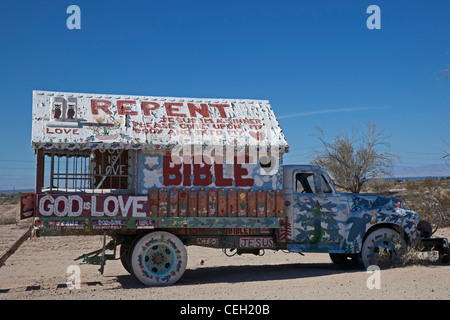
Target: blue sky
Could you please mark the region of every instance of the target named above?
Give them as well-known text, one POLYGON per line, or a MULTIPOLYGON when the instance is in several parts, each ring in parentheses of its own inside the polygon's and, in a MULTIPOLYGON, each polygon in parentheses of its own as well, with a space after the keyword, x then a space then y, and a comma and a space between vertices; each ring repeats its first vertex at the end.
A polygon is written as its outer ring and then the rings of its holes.
POLYGON ((352 0, 296 1, 79 1, 23 1, 1 0, 0 5, 0 94, 2 101, 0 123, 0 189, 34 188, 35 160, 31 144, 31 124, 32 90, 208 98, 228 98, 269 99, 291 147, 291 151, 285 158, 285 163, 308 163, 312 149, 319 146, 315 127, 321 126, 330 140, 339 132, 351 132, 352 127, 359 126, 363 130, 366 122, 376 122, 389 138, 391 150, 401 155, 401 165, 419 165, 443 163, 442 156, 450 139, 450 79, 441 80, 440 70, 450 64, 450 4, 449 0, 419 1, 352 0), (381 8, 381 30, 370 30, 366 27, 367 7, 374 4, 381 8), (66 27, 67 7, 74 4, 81 8, 81 30, 71 30, 66 27))

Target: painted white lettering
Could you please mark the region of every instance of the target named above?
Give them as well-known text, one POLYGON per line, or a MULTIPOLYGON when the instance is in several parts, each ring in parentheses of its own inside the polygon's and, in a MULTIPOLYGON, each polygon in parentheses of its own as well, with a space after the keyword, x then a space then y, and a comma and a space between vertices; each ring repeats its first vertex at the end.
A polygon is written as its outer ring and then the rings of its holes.
POLYGON ((39 213, 44 216, 50 216, 53 212, 53 206, 54 200, 51 196, 47 195, 43 197, 42 197, 39 202, 39 213), (51 205, 46 206, 46 202, 49 202, 50 204, 51 205))
POLYGON ((54 204, 54 214, 60 217, 62 217, 66 215, 68 211, 68 199, 64 196, 60 196, 56 198, 54 204), (60 207, 63 207, 63 208, 60 212, 60 207))
POLYGON ((106 215, 111 217, 115 217, 117 215, 119 207, 117 198, 114 196, 110 196, 106 198, 103 204, 103 210, 106 215), (110 210, 109 208, 109 204, 110 202, 114 203, 114 207, 113 210, 110 210))
POLYGON ((139 203, 139 201, 147 201, 147 197, 145 196, 135 196, 137 197, 133 197, 133 217, 145 217, 147 212, 139 211, 137 210, 142 210, 143 206, 143 203, 139 203))
POLYGON ((80 196, 74 195, 72 195, 67 198, 69 198, 68 200, 70 209, 68 213, 68 216, 73 216, 71 217, 80 216, 83 209, 83 200, 80 196), (78 210, 75 212, 73 211, 74 205, 74 201, 77 201, 78 203, 78 210))
POLYGON ((125 204, 124 204, 122 196, 119 196, 118 199, 120 209, 123 217, 126 217, 130 208, 132 201, 132 197, 129 197, 126 202, 125 204))
POLYGON ((91 196, 91 216, 97 216, 99 217, 104 216, 104 213, 100 211, 101 212, 97 212, 97 197, 95 196, 91 196))

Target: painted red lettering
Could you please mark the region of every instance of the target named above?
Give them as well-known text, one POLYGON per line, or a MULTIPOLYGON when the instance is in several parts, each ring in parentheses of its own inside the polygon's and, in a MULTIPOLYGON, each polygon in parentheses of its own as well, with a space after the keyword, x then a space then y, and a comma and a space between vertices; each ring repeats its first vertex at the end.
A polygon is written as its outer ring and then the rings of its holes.
POLYGON ((196 105, 192 103, 187 103, 189 111, 191 117, 195 117, 197 116, 196 113, 198 113, 202 115, 202 117, 205 117, 209 118, 210 116, 209 110, 207 104, 200 104, 200 108, 199 109, 196 105))
MULTIPOLYGON (((212 164, 205 163, 203 158, 199 164, 194 161, 194 164, 184 161, 183 163, 177 164, 172 161, 171 155, 165 155, 163 158, 163 184, 166 186, 192 186, 210 186, 213 182, 212 166, 214 165, 214 169, 215 185, 218 187, 233 187, 233 178, 225 178, 224 173, 223 164, 216 162, 212 164), (191 172, 193 177, 192 182, 191 181, 191 172)), ((248 170, 242 167, 242 164, 236 163, 234 165, 234 187, 251 187, 254 183, 254 179, 250 177, 246 178, 248 174, 248 170)))
POLYGON ((253 186, 254 182, 254 179, 250 178, 242 178, 248 174, 248 170, 242 167, 242 165, 238 163, 234 163, 234 167, 235 187, 248 187, 253 186))
POLYGON ((53 132, 48 126, 46 129, 46 133, 49 134, 69 134, 71 133, 75 135, 79 135, 79 129, 73 129, 59 128, 55 128, 53 132))
POLYGON ((186 186, 191 186, 191 164, 189 163, 183 163, 183 185, 186 186))
POLYGON ((98 115, 98 110, 102 110, 104 113, 109 114, 113 114, 111 110, 109 109, 111 106, 111 102, 107 100, 91 99, 91 110, 93 115, 98 115))
POLYGON ((203 166, 200 164, 196 164, 194 163, 193 167, 194 175, 193 184, 196 186, 207 186, 211 184, 212 182, 211 165, 209 164, 203 164, 203 166))
POLYGON ((165 103, 165 105, 167 116, 178 117, 187 117, 185 116, 187 115, 183 114, 175 113, 180 111, 178 107, 184 106, 183 105, 183 103, 165 103))
POLYGON ((158 109, 160 106, 158 103, 154 102, 141 102, 141 107, 144 116, 149 116, 151 115, 150 111, 158 109))
POLYGON ((227 118, 227 115, 224 108, 229 107, 231 107, 227 104, 210 104, 211 107, 214 107, 218 109, 219 111, 220 116, 223 118, 227 118))
POLYGON ((215 177, 216 180, 215 181, 216 186, 224 187, 227 186, 232 186, 232 184, 233 180, 230 178, 224 178, 223 175, 223 164, 217 163, 215 161, 214 165, 215 177))
POLYGON ((136 103, 136 101, 128 100, 118 100, 117 102, 118 114, 121 115, 136 115, 139 113, 136 111, 131 111, 131 110, 130 106, 125 106, 130 104, 135 105, 136 103))
POLYGON ((169 154, 170 155, 165 155, 163 158, 163 184, 166 186, 179 186, 182 181, 182 175, 181 170, 182 164, 174 164, 171 160, 171 155, 169 154))

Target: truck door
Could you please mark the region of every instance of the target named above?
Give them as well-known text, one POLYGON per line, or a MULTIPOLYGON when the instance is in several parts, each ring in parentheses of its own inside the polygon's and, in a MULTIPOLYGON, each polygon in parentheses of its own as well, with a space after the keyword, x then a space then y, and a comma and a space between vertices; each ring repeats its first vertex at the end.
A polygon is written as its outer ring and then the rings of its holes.
POLYGON ((339 234, 340 206, 339 196, 331 186, 320 170, 299 170, 293 172, 294 176, 292 214, 292 237, 294 242, 300 245, 301 250, 305 251, 322 252, 339 249, 342 236, 339 234))

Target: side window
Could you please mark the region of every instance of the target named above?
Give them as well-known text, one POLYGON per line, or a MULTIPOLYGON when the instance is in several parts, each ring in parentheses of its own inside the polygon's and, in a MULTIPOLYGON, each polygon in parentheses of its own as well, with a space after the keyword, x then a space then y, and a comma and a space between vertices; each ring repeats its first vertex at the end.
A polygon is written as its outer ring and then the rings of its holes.
POLYGON ((304 172, 300 173, 296 173, 296 192, 299 193, 314 193, 315 188, 314 183, 314 176, 312 172, 304 172))
POLYGON ((107 150, 103 152, 99 150, 94 150, 92 159, 93 179, 93 185, 94 189, 128 189, 128 150, 107 150))
POLYGON ((128 168, 128 150, 107 150, 103 152, 96 150, 50 150, 44 152, 44 167, 50 169, 45 174, 44 181, 44 185, 48 186, 46 191, 54 192, 93 192, 110 193, 128 190, 130 174, 128 168))
POLYGON ((325 193, 332 193, 332 190, 329 184, 323 175, 320 175, 321 184, 322 188, 322 192, 325 193))

